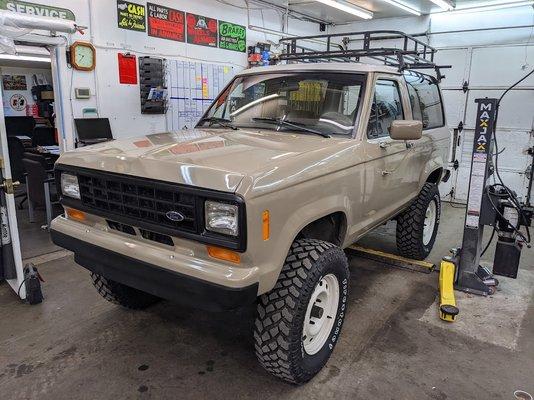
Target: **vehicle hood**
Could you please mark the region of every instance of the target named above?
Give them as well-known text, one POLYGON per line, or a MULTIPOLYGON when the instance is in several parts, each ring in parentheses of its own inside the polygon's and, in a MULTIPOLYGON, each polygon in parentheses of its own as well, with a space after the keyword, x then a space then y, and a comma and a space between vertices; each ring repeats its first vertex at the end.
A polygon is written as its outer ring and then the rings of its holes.
POLYGON ((169 133, 154 134, 140 137, 120 139, 81 148, 62 154, 57 164, 70 165, 148 178, 228 192, 235 192, 245 176, 251 177, 250 182, 270 173, 275 165, 279 166, 302 155, 323 149, 326 141, 333 140, 305 134, 295 134, 265 130, 195 129, 169 133))

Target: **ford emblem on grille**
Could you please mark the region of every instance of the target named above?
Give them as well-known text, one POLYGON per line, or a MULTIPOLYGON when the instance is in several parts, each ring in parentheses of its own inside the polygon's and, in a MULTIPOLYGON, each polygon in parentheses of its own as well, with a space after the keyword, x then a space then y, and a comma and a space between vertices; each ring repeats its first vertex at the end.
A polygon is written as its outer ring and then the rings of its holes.
POLYGON ((165 214, 168 219, 174 222, 180 222, 184 220, 185 218, 185 217, 182 213, 175 211, 169 211, 165 214))

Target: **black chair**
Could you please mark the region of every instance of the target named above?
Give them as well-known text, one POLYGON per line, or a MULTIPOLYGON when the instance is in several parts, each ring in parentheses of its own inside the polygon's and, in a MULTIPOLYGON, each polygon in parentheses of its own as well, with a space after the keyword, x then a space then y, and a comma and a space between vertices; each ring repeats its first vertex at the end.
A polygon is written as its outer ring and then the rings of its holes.
POLYGON ((23 155, 23 159, 29 159, 33 161, 36 161, 42 164, 43 168, 44 167, 48 174, 53 174, 53 172, 54 160, 49 156, 42 154, 35 153, 29 152, 24 152, 23 155))
MULTIPOLYGON (((9 152, 11 170, 12 180, 15 181, 24 182, 26 170, 23 161, 25 149, 21 141, 17 137, 11 136, 7 136, 8 144, 8 154, 9 152)), ((15 195, 15 198, 22 198, 19 204, 19 208, 22 209, 23 207, 23 203, 26 201, 27 197, 26 193, 19 193, 15 195)))
POLYGON ((33 129, 32 145, 33 147, 42 146, 53 146, 57 144, 55 140, 55 133, 54 128, 37 126, 33 129))
POLYGON ((44 207, 46 212, 47 229, 49 229, 52 218, 52 208, 53 204, 57 204, 57 194, 54 185, 54 178, 50 177, 42 162, 24 158, 23 162, 27 172, 26 180, 27 185, 29 216, 30 222, 35 222, 35 217, 34 212, 36 207, 44 207))
POLYGON ((31 138, 35 127, 36 123, 34 118, 29 116, 9 116, 5 118, 5 124, 6 128, 7 136, 27 136, 31 138))

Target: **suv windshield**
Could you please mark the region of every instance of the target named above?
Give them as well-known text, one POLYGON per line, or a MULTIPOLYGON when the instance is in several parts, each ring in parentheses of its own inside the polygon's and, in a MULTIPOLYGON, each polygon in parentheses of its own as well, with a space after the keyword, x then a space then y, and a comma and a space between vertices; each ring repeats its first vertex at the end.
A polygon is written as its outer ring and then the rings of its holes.
POLYGON ((223 121, 235 127, 282 130, 308 134, 313 133, 325 136, 333 134, 351 135, 354 127, 364 80, 364 76, 360 74, 300 72, 277 74, 273 73, 252 75, 237 77, 212 105, 198 126, 224 127, 223 121))

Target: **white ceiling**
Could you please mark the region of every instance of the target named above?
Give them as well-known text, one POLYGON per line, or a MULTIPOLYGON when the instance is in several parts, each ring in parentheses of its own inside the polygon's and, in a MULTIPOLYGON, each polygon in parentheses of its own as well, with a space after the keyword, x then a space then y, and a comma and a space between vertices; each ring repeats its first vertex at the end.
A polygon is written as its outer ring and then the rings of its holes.
MULTIPOLYGON (((270 0, 266 0, 268 2, 285 8, 289 5, 289 9, 323 21, 329 23, 337 24, 351 22, 364 21, 355 16, 323 4, 313 0, 288 0, 270 0)), ((366 9, 374 13, 373 19, 384 18, 410 16, 414 15, 402 9, 392 5, 382 0, 345 0, 348 2, 366 9)), ((429 0, 398 0, 406 5, 419 11, 423 14, 428 14, 433 11, 440 11, 440 8, 429 0)), ((481 0, 457 0, 455 4, 460 4, 464 5, 470 2, 478 2, 481 0)))

